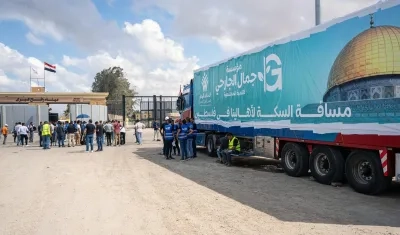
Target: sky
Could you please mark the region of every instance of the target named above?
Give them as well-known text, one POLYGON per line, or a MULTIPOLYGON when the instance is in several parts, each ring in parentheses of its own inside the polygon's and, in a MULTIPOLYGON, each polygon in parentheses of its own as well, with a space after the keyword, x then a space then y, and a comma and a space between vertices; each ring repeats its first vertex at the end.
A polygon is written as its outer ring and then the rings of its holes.
MULTIPOLYGON (((180 85, 186 84, 193 76, 193 70, 229 57, 252 48, 312 27, 315 23, 314 12, 314 0, 221 0, 217 1, 205 0, 200 1, 188 0, 0 0, 0 92, 22 92, 30 90, 30 78, 43 78, 43 61, 56 66, 57 74, 46 72, 46 90, 50 92, 89 92, 96 73, 112 66, 119 66, 123 68, 132 87, 141 95, 178 95, 180 85)), ((345 15, 375 3, 377 0, 321 0, 322 22, 345 15)), ((42 81, 33 79, 35 85, 39 82, 42 86, 42 81)))

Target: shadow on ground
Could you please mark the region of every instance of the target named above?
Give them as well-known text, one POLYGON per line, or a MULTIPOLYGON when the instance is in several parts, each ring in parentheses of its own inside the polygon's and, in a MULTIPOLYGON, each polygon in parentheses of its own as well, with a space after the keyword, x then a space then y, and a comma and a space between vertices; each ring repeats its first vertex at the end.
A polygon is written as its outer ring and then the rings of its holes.
POLYGON ((254 161, 241 161, 231 168, 215 162, 215 158, 208 157, 200 151, 196 159, 180 163, 177 156, 175 160, 165 160, 160 154, 160 148, 139 148, 134 153, 140 157, 180 175, 214 191, 277 218, 282 221, 332 224, 384 226, 400 227, 400 185, 394 185, 388 193, 380 196, 369 196, 356 193, 349 186, 337 187, 322 185, 312 181, 309 177, 295 178, 286 175, 273 166, 267 166, 271 163, 260 160, 254 161))

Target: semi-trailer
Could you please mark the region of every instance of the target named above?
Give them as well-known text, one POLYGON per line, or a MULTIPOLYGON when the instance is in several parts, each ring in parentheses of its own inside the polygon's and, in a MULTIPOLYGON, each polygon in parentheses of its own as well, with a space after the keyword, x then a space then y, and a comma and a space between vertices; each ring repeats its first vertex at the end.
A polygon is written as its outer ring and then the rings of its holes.
POLYGON ((279 160, 287 175, 295 177, 311 174, 319 183, 330 184, 346 180, 355 191, 366 194, 378 194, 386 190, 393 180, 400 180, 400 0, 392 0, 379 3, 341 18, 329 22, 217 63, 196 70, 189 84, 185 86, 177 103, 183 118, 194 117, 198 127, 197 145, 205 147, 210 155, 214 154, 219 143, 219 138, 229 132, 240 139, 243 156, 261 156, 279 160))

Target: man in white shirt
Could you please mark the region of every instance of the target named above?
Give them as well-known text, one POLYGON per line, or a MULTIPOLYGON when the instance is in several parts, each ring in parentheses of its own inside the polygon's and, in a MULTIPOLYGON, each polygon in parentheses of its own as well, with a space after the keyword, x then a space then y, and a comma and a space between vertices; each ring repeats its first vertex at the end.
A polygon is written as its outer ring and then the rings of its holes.
POLYGON ((21 126, 21 122, 18 122, 14 129, 15 132, 17 136, 17 145, 18 147, 21 141, 20 134, 19 135, 19 130, 21 126))
POLYGON ((121 145, 124 145, 125 143, 126 131, 124 126, 121 126, 120 135, 120 139, 121 137, 120 141, 121 145))
POLYGON ((145 127, 145 125, 144 124, 139 121, 141 120, 137 120, 137 123, 135 124, 135 128, 137 135, 138 140, 138 144, 141 145, 142 143, 142 138, 143 130, 145 127))
POLYGON ((20 136, 21 141, 21 145, 24 146, 24 139, 25 141, 26 146, 28 146, 28 136, 29 130, 27 126, 26 127, 25 123, 21 123, 23 124, 19 127, 18 131, 18 135, 20 136))

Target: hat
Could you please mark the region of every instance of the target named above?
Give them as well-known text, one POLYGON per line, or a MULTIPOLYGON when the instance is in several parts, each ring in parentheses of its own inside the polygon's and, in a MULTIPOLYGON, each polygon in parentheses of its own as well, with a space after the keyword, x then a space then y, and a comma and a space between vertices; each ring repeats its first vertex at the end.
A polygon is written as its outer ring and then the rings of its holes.
POLYGON ((6 127, 8 127, 8 124, 5 124, 6 127))
POLYGON ((165 116, 165 120, 169 120, 169 119, 168 115, 166 118, 165 116))

